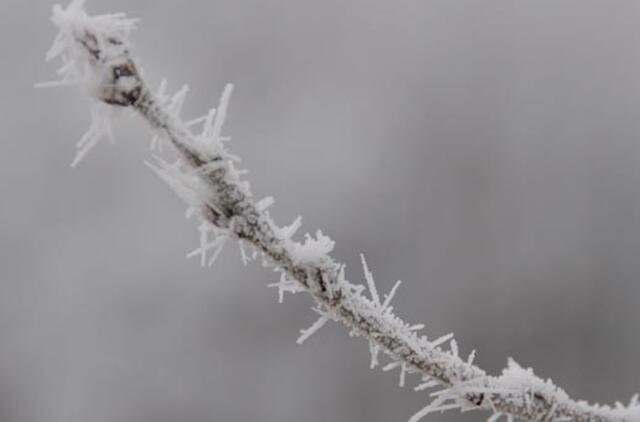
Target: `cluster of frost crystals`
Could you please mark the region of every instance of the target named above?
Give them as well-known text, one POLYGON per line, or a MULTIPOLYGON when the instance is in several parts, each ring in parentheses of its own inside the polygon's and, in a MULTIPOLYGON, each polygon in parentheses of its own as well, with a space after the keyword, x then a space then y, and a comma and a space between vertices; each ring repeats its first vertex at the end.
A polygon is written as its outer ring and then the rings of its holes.
POLYGON ((206 221, 202 220, 198 228, 200 235, 200 246, 193 251, 187 254, 187 259, 196 256, 200 257, 201 266, 212 266, 223 249, 226 242, 229 238, 229 231, 221 229, 213 225, 206 221))
MULTIPOLYGON (((562 389, 554 384, 551 379, 544 380, 536 376, 531 368, 523 368, 514 359, 509 359, 507 366, 499 377, 492 377, 489 381, 489 385, 483 390, 477 390, 484 393, 490 402, 492 396, 496 400, 504 400, 508 398, 511 405, 526 409, 527 414, 534 420, 556 421, 589 420, 606 421, 610 420, 635 422, 640 420, 640 406, 638 394, 634 395, 627 406, 618 401, 613 408, 607 405, 591 404, 585 401, 575 401, 562 389), (590 415, 590 419, 586 419, 585 415, 590 415), (541 402, 545 406, 540 406, 541 402)), ((502 416, 512 420, 511 416, 497 410, 491 401, 494 414, 489 420, 493 422, 502 416)))
MULTIPOLYGON (((154 155, 154 161, 146 163, 161 179, 165 181, 188 206, 187 217, 196 216, 200 221, 198 228, 200 235, 200 244, 198 248, 187 254, 188 258, 199 257, 202 266, 211 266, 219 255, 227 241, 232 236, 229 227, 219 227, 208 221, 199 212, 204 206, 212 208, 220 214, 224 213, 215 206, 219 200, 204 176, 209 173, 218 170, 223 170, 230 183, 240 186, 247 196, 252 196, 247 182, 240 179, 246 171, 236 169, 234 162, 240 162, 239 158, 228 153, 223 143, 231 139, 221 134, 233 88, 233 84, 226 84, 216 109, 212 107, 205 116, 190 120, 184 126, 193 140, 195 148, 205 157, 215 157, 219 158, 195 168, 182 158, 178 158, 171 164, 158 155, 154 155), (191 128, 199 124, 203 126, 197 135, 190 132, 191 128)), ((188 90, 187 84, 170 96, 166 91, 167 82, 163 79, 156 94, 158 105, 164 109, 173 121, 180 121, 180 115, 188 90)), ((162 150, 162 144, 168 141, 166 132, 156 129, 151 144, 152 150, 162 150)), ((268 197, 256 204, 263 213, 273 202, 273 198, 268 197)), ((240 243, 241 256, 245 265, 251 258, 240 243)))
MULTIPOLYGON (((113 78, 109 64, 117 63, 127 57, 129 48, 128 39, 129 34, 134 28, 137 20, 128 18, 122 13, 89 16, 84 9, 84 0, 74 0, 65 8, 58 5, 53 6, 52 22, 60 30, 46 56, 46 60, 60 59, 62 64, 58 71, 59 80, 36 84, 36 87, 51 87, 71 85, 80 86, 92 100, 90 126, 76 146, 77 151, 71 167, 76 166, 94 146, 104 139, 114 140, 111 121, 116 109, 105 103, 103 99, 105 82, 113 78)), ((136 84, 135 78, 121 78, 121 83, 136 84)))
POLYGON ((618 417, 619 417, 629 421, 640 421, 640 394, 635 394, 631 399, 628 405, 625 406, 622 402, 616 402, 614 407, 610 412, 618 417))
POLYGON ((89 16, 84 9, 85 0, 73 0, 65 9, 58 4, 53 7, 52 23, 60 30, 46 56, 47 61, 58 58, 62 60, 62 66, 58 69, 59 80, 37 84, 41 86, 80 85, 86 88, 89 95, 96 96, 104 76, 104 72, 107 67, 103 66, 105 61, 112 60, 120 56, 129 48, 128 39, 130 33, 135 27, 137 19, 127 18, 124 13, 120 13, 89 16))
POLYGON ((321 230, 317 230, 315 238, 307 233, 305 236, 305 243, 292 243, 291 254, 294 259, 294 263, 301 264, 315 264, 319 266, 324 266, 332 261, 328 254, 334 249, 335 242, 330 238, 323 234, 321 230))
MULTIPOLYGON (((156 93, 156 100, 159 106, 165 109, 170 114, 179 119, 189 88, 187 84, 183 85, 175 94, 171 95, 167 92, 167 80, 163 78, 156 93)), ((154 134, 151 141, 150 147, 152 151, 162 152, 164 144, 166 140, 164 134, 155 128, 153 128, 154 134)))

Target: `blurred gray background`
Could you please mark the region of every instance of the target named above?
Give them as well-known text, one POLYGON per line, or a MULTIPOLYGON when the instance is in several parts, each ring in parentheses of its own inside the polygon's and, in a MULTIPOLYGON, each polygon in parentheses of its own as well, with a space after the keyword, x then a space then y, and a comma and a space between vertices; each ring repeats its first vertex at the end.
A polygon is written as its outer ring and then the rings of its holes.
MULTIPOLYGON (((399 315, 426 324, 430 336, 455 331, 463 354, 477 348, 479 364, 496 374, 511 356, 561 385, 574 397, 603 402, 626 400, 640 388, 640 308, 640 3, 629 0, 586 0, 246 1, 93 0, 87 5, 92 13, 124 11, 143 20, 133 39, 149 81, 156 86, 165 76, 174 90, 186 81, 192 87, 184 115, 195 118, 215 103, 226 81, 237 84, 225 133, 233 136, 232 151, 243 157, 256 195, 276 197, 273 215, 282 224, 302 213, 307 231, 323 230, 337 241, 336 256, 347 262, 350 279, 362 279, 357 253, 364 252, 383 292, 398 278, 404 281, 395 302, 399 315)), ((278 305, 276 292, 265 287, 275 276, 255 264, 243 268, 236 246, 231 243, 213 268, 200 268, 197 261, 183 258, 199 241, 194 222, 185 220, 183 203, 141 163, 149 156, 149 132, 141 120, 124 117, 116 125, 117 145, 100 144, 76 170, 69 169, 75 144, 88 125, 87 100, 75 89, 33 90, 32 83, 52 79, 55 66, 42 60, 56 32, 48 21, 52 1, 3 0, 0 4, 0 66, 2 147, 0 170, 0 422, 89 422, 404 421, 427 403, 425 394, 397 387, 397 375, 368 370, 367 342, 349 338, 342 327, 330 324, 301 347, 294 344, 299 331, 315 320, 307 297, 295 296, 278 305)), ((488 415, 449 413, 427 421, 476 421, 488 415)))

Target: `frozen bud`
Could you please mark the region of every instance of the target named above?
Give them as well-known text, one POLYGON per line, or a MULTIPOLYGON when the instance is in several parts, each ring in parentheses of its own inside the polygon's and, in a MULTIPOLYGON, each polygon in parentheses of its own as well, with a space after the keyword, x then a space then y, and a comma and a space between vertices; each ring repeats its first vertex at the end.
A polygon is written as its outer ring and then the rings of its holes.
POLYGON ((140 97, 143 86, 134 63, 126 56, 123 56, 110 61, 106 63, 102 79, 97 86, 98 90, 95 94, 98 98, 106 103, 114 105, 127 106, 135 104, 140 97))

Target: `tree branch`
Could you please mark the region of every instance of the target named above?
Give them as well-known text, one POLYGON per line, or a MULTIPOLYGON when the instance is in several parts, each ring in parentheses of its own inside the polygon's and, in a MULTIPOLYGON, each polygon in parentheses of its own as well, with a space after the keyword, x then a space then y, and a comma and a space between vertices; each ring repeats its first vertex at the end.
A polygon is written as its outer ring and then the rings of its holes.
MULTIPOLYGON (((136 22, 121 14, 90 16, 85 13, 82 0, 75 0, 66 8, 55 6, 52 20, 61 30, 47 58, 63 58, 62 80, 44 85, 80 84, 94 101, 94 122, 79 149, 75 164, 102 137, 110 134, 109 113, 116 107, 133 109, 149 124, 157 138, 171 143, 180 157, 175 163, 169 163, 158 157, 149 165, 187 202, 190 212, 200 220, 201 246, 190 255, 200 255, 203 265, 212 251, 209 263, 213 261, 227 239, 234 238, 253 249, 253 255, 262 254, 264 264, 280 273, 280 282, 273 285, 279 289, 281 301, 283 292, 305 291, 313 297, 320 319, 307 330, 303 330, 299 342, 303 341, 330 320, 339 321, 354 335, 363 337, 369 341, 372 367, 378 365, 378 353, 382 350, 392 361, 385 369, 399 368, 403 385, 406 373, 418 374, 423 382, 415 390, 437 388, 429 405, 414 415, 413 422, 430 413, 452 409, 470 410, 480 409, 492 412, 490 422, 502 417, 538 421, 617 422, 640 421, 640 406, 636 395, 628 406, 618 404, 614 407, 594 405, 572 399, 560 388, 535 376, 530 369, 525 370, 511 360, 501 376, 491 376, 473 363, 473 354, 465 360, 459 356, 457 344, 450 334, 435 340, 417 333, 423 326, 408 324, 394 314, 390 301, 398 285, 381 301, 371 274, 363 257, 363 265, 368 288, 346 281, 344 274, 345 267, 330 256, 334 242, 319 231, 315 237, 307 235, 305 242, 296 242, 291 238, 300 224, 298 219, 289 227, 277 227, 266 209, 273 200, 254 201, 248 186, 234 166, 235 158, 225 150, 221 132, 231 91, 230 84, 226 87, 217 110, 213 109, 202 118, 186 123, 179 116, 186 88, 171 98, 164 93, 164 83, 157 95, 149 90, 131 56, 128 35, 136 22), (203 131, 196 135, 189 126, 193 123, 203 123, 203 131), (363 295, 367 289, 370 297, 363 295)), ((243 259, 250 259, 243 248, 243 259)))

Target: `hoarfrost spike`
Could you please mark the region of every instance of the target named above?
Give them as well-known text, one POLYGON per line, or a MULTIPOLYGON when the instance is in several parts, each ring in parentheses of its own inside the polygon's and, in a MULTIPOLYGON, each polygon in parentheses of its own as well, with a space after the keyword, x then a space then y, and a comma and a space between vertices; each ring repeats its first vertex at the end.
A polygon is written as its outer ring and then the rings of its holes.
POLYGON ((502 413, 493 413, 487 420, 487 422, 496 422, 502 415, 502 413))
POLYGON ((370 369, 374 369, 379 363, 378 356, 379 356, 380 348, 373 340, 369 340, 369 349, 371 358, 370 359, 370 369))
POLYGON ((451 339, 450 344, 450 349, 451 353, 455 356, 458 356, 459 352, 457 343, 455 339, 451 339))
POLYGON ((441 385, 440 383, 434 380, 429 380, 425 382, 420 384, 414 388, 415 391, 419 391, 439 386, 441 385))
POLYGON ((264 198, 256 203, 256 208, 261 212, 263 212, 273 205, 275 201, 273 197, 269 196, 264 198))
POLYGON ((381 306, 380 301, 373 276, 368 267, 364 254, 360 254, 363 270, 370 294, 374 304, 378 309, 381 306))
POLYGON ((475 348, 469 355, 467 359, 467 363, 468 365, 472 365, 474 361, 476 353, 476 352, 475 348))
POLYGON ((298 216, 290 225, 282 227, 280 230, 281 236, 285 239, 290 239, 301 226, 302 222, 302 217, 298 216))
POLYGON ((330 319, 327 315, 321 315, 308 329, 300 330, 301 334, 297 340, 297 344, 301 344, 305 341, 312 335, 325 325, 330 319))
POLYGON ((444 335, 436 339, 430 343, 433 348, 437 347, 453 338, 454 334, 453 333, 449 333, 449 334, 444 335))
POLYGON ((188 85, 185 84, 180 90, 176 92, 172 98, 168 106, 168 111, 177 117, 180 116, 189 88, 188 85))
POLYGON ((212 136, 215 142, 220 140, 222 127, 226 119, 228 105, 233 89, 233 84, 227 84, 224 89, 219 102, 218 110, 215 117, 214 124, 212 128, 212 136))
POLYGON ((384 372, 389 371, 401 366, 403 362, 399 361, 394 361, 384 366, 382 369, 384 372))
POLYGON ((406 375, 407 369, 406 364, 403 362, 400 366, 399 383, 399 387, 401 387, 401 388, 405 386, 406 375))
POLYGON ((113 144, 115 139, 113 132, 111 120, 111 116, 112 112, 107 105, 99 103, 95 103, 92 108, 91 117, 91 124, 87 131, 76 145, 77 151, 71 167, 76 167, 86 156, 101 140, 106 138, 113 144))
POLYGON ((384 310, 389 307, 390 303, 397 291, 402 281, 398 280, 394 285, 388 294, 386 295, 384 303, 382 305, 382 310, 384 310))

